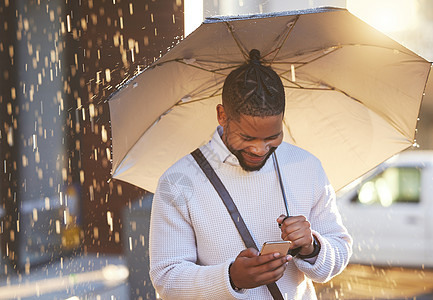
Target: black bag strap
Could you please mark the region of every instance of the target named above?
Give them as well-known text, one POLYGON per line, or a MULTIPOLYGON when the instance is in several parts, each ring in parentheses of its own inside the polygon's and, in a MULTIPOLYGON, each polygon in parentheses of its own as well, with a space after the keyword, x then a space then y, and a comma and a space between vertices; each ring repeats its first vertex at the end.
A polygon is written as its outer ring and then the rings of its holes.
MULTIPOLYGON (((253 239, 232 198, 216 173, 202 153, 199 148, 198 148, 191 153, 194 158, 221 198, 227 209, 237 229, 243 240, 246 247, 251 248, 258 249, 253 239)), ((272 283, 267 285, 267 287, 272 296, 276 300, 282 300, 284 299, 276 283, 272 283)))

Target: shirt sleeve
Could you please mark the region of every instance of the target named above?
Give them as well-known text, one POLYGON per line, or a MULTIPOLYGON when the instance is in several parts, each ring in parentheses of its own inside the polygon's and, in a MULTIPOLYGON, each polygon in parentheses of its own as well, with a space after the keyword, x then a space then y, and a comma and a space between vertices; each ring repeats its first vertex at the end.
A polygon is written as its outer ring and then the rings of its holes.
POLYGON ((248 299, 248 289, 240 292, 234 291, 230 285, 228 271, 231 260, 218 265, 202 266, 197 263, 197 253, 194 229, 191 223, 188 210, 188 199, 180 186, 176 185, 172 179, 162 177, 155 193, 152 206, 150 230, 150 275, 153 285, 160 296, 164 299, 248 299))
POLYGON ((307 261, 295 257, 294 261, 298 268, 312 280, 316 282, 327 282, 333 277, 341 273, 347 265, 352 254, 352 247, 353 241, 342 222, 341 216, 336 205, 336 198, 334 190, 327 178, 322 168, 317 180, 315 182, 314 187, 316 200, 312 207, 309 219, 313 231, 313 235, 317 238, 321 245, 321 249, 313 265, 307 261))

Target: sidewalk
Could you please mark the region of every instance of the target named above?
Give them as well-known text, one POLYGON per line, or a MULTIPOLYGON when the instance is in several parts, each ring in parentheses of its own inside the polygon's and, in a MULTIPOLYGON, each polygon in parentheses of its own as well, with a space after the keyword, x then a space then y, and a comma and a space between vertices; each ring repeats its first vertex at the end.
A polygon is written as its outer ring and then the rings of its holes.
POLYGON ((124 257, 117 255, 98 255, 93 253, 85 255, 84 254, 62 259, 49 264, 32 269, 27 274, 17 275, 10 275, 6 277, 0 277, 0 299, 20 299, 24 300, 31 299, 68 299, 72 300, 87 299, 94 299, 101 300, 108 299, 113 300, 117 299, 122 300, 126 300, 130 298, 129 294, 128 279, 129 272, 124 257))

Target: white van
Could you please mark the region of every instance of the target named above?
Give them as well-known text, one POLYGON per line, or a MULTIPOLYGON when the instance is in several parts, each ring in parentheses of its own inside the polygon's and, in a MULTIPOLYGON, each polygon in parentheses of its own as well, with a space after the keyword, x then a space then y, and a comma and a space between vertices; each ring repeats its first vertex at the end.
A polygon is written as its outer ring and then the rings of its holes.
POLYGON ((433 151, 423 151, 407 151, 395 156, 382 164, 369 173, 338 192, 337 201, 343 220, 354 240, 353 255, 351 259, 351 263, 400 266, 423 267, 433 267, 433 151))

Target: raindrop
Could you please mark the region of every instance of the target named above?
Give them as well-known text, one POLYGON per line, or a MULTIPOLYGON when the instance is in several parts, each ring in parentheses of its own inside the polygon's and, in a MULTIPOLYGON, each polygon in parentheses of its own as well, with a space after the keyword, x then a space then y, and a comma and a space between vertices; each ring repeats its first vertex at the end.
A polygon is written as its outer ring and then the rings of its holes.
POLYGON ((34 151, 37 147, 37 138, 36 134, 33 134, 33 149, 34 151))
POLYGON ((35 157, 35 161, 36 163, 40 163, 40 155, 38 150, 36 147, 35 157))
POLYGON ((14 101, 16 98, 16 91, 15 87, 12 87, 11 90, 11 97, 14 101))
POLYGON ((36 208, 33 208, 32 213, 33 221, 36 222, 38 221, 38 212, 36 208))
POLYGON ((94 104, 91 103, 89 106, 89 113, 91 118, 95 117, 95 109, 94 104))
POLYGON ((184 103, 191 101, 192 97, 189 95, 184 96, 182 99, 181 97, 181 102, 184 103))
POLYGON ((107 222, 110 227, 110 231, 113 231, 113 219, 110 211, 107 211, 107 222))
POLYGON ((111 80, 111 74, 110 69, 107 68, 105 71, 105 78, 107 82, 110 82, 111 80))
POLYGON ((44 201, 45 199, 45 208, 46 210, 50 210, 50 199, 47 197, 45 197, 44 201))
POLYGON ((84 171, 82 170, 80 170, 80 180, 81 184, 83 184, 85 179, 84 176, 84 171))
POLYGON ((9 55, 11 59, 13 59, 14 53, 14 48, 11 44, 9 47, 9 55))
POLYGON ((69 15, 67 15, 67 32, 71 32, 71 16, 69 15))
POLYGON ((27 159, 26 155, 23 154, 22 157, 22 163, 23 167, 29 166, 28 165, 28 157, 27 159))
POLYGON ((103 142, 107 142, 108 137, 107 132, 107 130, 106 130, 104 125, 102 125, 101 128, 101 137, 103 142))
POLYGON ((69 220, 69 213, 68 208, 65 208, 63 211, 64 224, 67 225, 69 220))
POLYGON ((195 63, 196 61, 196 59, 194 58, 184 58, 183 61, 184 63, 190 65, 195 63))
POLYGON ((9 146, 12 147, 14 145, 13 140, 13 134, 12 127, 9 127, 7 135, 7 141, 9 146))
POLYGON ((58 221, 57 219, 55 224, 56 226, 56 233, 59 234, 61 233, 61 227, 59 219, 58 221))

